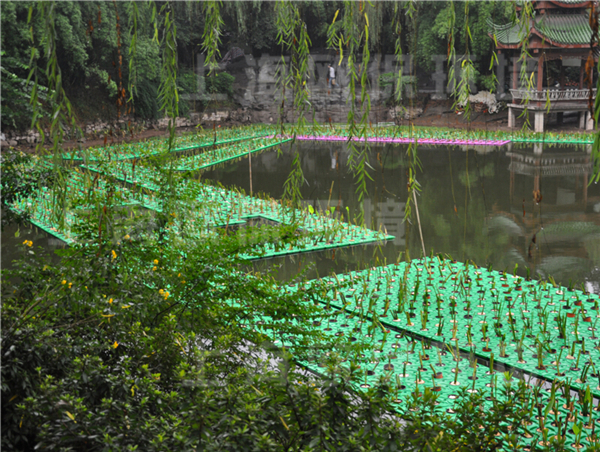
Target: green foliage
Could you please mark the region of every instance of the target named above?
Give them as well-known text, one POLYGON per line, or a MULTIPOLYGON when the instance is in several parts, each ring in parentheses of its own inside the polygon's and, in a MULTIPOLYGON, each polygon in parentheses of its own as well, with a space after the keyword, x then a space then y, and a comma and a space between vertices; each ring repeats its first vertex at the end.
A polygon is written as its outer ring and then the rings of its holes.
POLYGON ((434 63, 431 59, 431 55, 446 55, 448 51, 448 44, 447 40, 452 26, 455 39, 455 46, 460 52, 466 47, 467 41, 466 27, 469 27, 472 40, 469 44, 471 54, 478 56, 477 69, 482 72, 488 69, 489 63, 487 56, 491 54, 494 45, 493 40, 489 38, 487 20, 491 19, 496 23, 505 23, 511 20, 513 9, 513 2, 487 1, 469 2, 468 21, 461 1, 459 7, 455 8, 450 1, 443 2, 417 2, 419 10, 419 19, 417 57, 417 61, 420 67, 428 71, 434 70, 434 63), (454 14, 455 20, 450 19, 454 14))
POLYGON ((21 63, 16 58, 5 56, 5 51, 2 51, 1 81, 2 87, 0 100, 2 128, 10 128, 21 131, 25 130, 30 125, 30 121, 32 110, 30 103, 31 99, 30 94, 31 83, 27 82, 26 77, 21 77, 15 73, 26 71, 27 66, 21 63))
MULTIPOLYGON (((160 14, 164 15, 163 31, 163 37, 161 42, 162 56, 161 78, 158 90, 158 94, 160 109, 169 117, 169 147, 171 147, 174 139, 175 131, 174 118, 179 115, 179 95, 177 83, 177 68, 178 64, 177 53, 177 27, 174 18, 174 10, 171 9, 170 3, 165 3, 161 9, 160 14)), ((152 6, 156 9, 156 4, 152 6)))
POLYGON ((479 75, 478 79, 479 81, 479 85, 485 90, 491 92, 495 92, 497 88, 497 81, 494 73, 489 75, 479 75))
POLYGON ((93 66, 87 66, 85 70, 87 80, 94 82, 99 85, 105 87, 108 94, 109 98, 114 99, 116 98, 118 92, 118 88, 116 82, 110 79, 108 72, 93 66))
POLYGON ((198 92, 198 78, 197 74, 193 71, 188 69, 181 69, 178 74, 178 88, 181 93, 186 94, 194 94, 198 92))
POLYGON ((1 122, 3 131, 11 128, 21 131, 31 126, 31 119, 32 109, 30 105, 31 93, 31 84, 27 84, 28 66, 28 48, 29 32, 27 26, 27 17, 28 9, 26 3, 12 2, 3 2, 1 10, 1 26, 0 30, 1 36, 1 122))
POLYGON ((154 119, 158 118, 159 109, 158 102, 158 83, 147 80, 139 80, 133 99, 135 110, 135 114, 139 117, 146 119, 154 119))
POLYGON ((402 93, 407 86, 416 86, 416 77, 412 76, 403 76, 399 77, 398 73, 392 72, 384 73, 379 75, 379 85, 382 90, 388 87, 392 88, 390 97, 386 98, 386 105, 396 105, 400 103, 402 98, 402 93))
POLYGON ((2 209, 2 230, 8 224, 15 222, 19 223, 27 218, 26 216, 16 214, 8 208, 14 201, 20 197, 26 197, 51 181, 51 172, 48 170, 44 170, 32 164, 32 157, 19 151, 11 149, 1 152, 0 157, 1 178, 0 191, 0 197, 2 209))
POLYGON ((219 93, 224 94, 231 96, 233 95, 233 84, 235 80, 235 77, 225 72, 214 73, 214 76, 206 77, 205 82, 206 91, 211 94, 219 93))

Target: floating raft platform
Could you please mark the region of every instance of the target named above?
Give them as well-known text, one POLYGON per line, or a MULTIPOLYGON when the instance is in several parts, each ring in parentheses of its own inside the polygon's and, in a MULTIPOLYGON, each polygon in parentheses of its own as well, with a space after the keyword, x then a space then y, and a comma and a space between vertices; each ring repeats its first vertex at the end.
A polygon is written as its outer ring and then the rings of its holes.
MULTIPOLYGON (((168 152, 168 140, 152 140, 140 142, 106 146, 107 147, 90 148, 84 151, 76 151, 72 153, 67 152, 63 153, 63 159, 77 162, 86 161, 114 161, 140 159, 163 154, 168 152)), ((220 132, 219 137, 204 136, 200 137, 194 135, 190 135, 176 138, 170 153, 174 154, 197 149, 214 146, 219 146, 254 139, 267 136, 269 132, 261 132, 249 134, 242 131, 236 131, 227 133, 220 132)))
POLYGON ((201 154, 179 159, 175 168, 176 171, 193 171, 206 170, 214 166, 222 164, 238 158, 242 158, 248 155, 266 150, 286 143, 292 141, 292 138, 283 139, 268 137, 264 138, 254 138, 229 146, 219 148, 212 151, 207 151, 201 154))
MULTIPOLYGON (((539 391, 529 382, 518 381, 513 373, 533 374, 530 367, 518 367, 516 347, 522 345, 508 339, 503 360, 496 344, 484 339, 473 330, 482 325, 480 315, 475 319, 465 319, 471 311, 464 311, 465 300, 458 296, 459 290, 452 286, 479 288, 473 292, 478 312, 486 312, 485 295, 493 295, 488 303, 495 309, 498 292, 507 292, 505 284, 523 299, 504 300, 514 302, 523 310, 536 309, 538 296, 555 306, 564 307, 563 296, 584 298, 591 313, 598 319, 598 296, 554 286, 532 281, 450 261, 429 260, 380 267, 316 280, 306 284, 288 286, 283 290, 295 292, 314 289, 323 295, 319 301, 327 316, 321 321, 313 322, 312 327, 335 345, 333 356, 321 355, 299 359, 299 363, 317 374, 326 373, 327 365, 334 363, 346 367, 354 366, 355 372, 362 375, 354 387, 359 392, 374 387, 383 380, 388 382, 391 402, 401 413, 407 409, 407 404, 428 390, 437 396, 436 404, 448 415, 453 415, 464 394, 481 394, 481 408, 493 410, 497 403, 508 401, 511 391, 521 384, 526 384, 526 400, 511 400, 529 411, 533 402, 543 412, 550 413, 544 425, 548 430, 548 438, 564 434, 567 448, 577 442, 576 435, 570 427, 575 411, 585 414, 580 417, 583 433, 579 442, 585 446, 599 440, 591 437, 592 427, 600 421, 597 390, 598 371, 590 371, 584 382, 574 380, 577 372, 565 364, 564 375, 546 375, 552 382, 539 391), (431 293, 445 294, 439 316, 434 316, 424 329, 414 326, 430 299, 431 293), (408 311, 417 318, 409 317, 408 327, 402 317, 390 314, 397 302, 398 293, 405 294, 408 311), (438 334, 427 334, 432 323, 444 324, 444 318, 456 320, 438 334), (484 360, 476 354, 481 347, 495 350, 483 353, 484 360), (579 390, 582 396, 573 396, 570 390, 579 390), (449 315, 452 307, 461 315, 449 315), (472 335, 466 341, 465 334, 469 329, 472 335)), ((276 346, 287 348, 293 353, 296 342, 294 337, 282 335, 277 329, 277 322, 269 317, 256 317, 248 326, 270 337, 276 346)), ((539 430, 540 421, 533 418, 520 426, 519 443, 523 448, 539 445, 542 436, 539 430)), ((584 355, 587 363, 598 362, 598 343, 584 355)), ((554 365, 549 362, 558 356, 551 348, 544 359, 550 371, 554 365)), ((529 340, 523 361, 538 362, 531 352, 529 340)), ((544 330, 541 325, 525 330, 531 334, 521 334, 520 339, 544 330)), ((595 336, 594 330, 585 329, 588 340, 595 336)), ((566 334, 572 335, 576 328, 571 323, 566 334)), ((574 359, 565 359, 572 368, 574 359)), ((314 302, 313 298, 307 296, 306 303, 314 302)), ((434 311, 434 303, 428 307, 434 311)), ((532 410, 532 416, 540 411, 532 410)))
MULTIPOLYGON (((511 142, 508 140, 497 140, 443 139, 419 137, 383 137, 371 136, 366 138, 362 137, 352 137, 352 141, 359 142, 365 142, 381 144, 406 144, 413 143, 433 145, 471 145, 494 146, 502 146, 511 142)), ((316 141, 339 142, 346 142, 350 140, 349 136, 326 135, 322 136, 314 135, 299 135, 295 138, 300 141, 316 141)))
MULTIPOLYGON (((189 186, 190 180, 178 186, 182 190, 195 190, 195 200, 203 209, 190 208, 187 214, 186 231, 179 231, 176 225, 165 229, 191 237, 215 234, 215 228, 244 226, 251 222, 291 225, 297 224, 297 241, 294 245, 284 246, 265 239, 261 244, 257 244, 251 252, 240 257, 250 260, 374 243, 394 239, 392 235, 379 231, 374 231, 344 222, 330 215, 311 213, 291 208, 276 200, 251 197, 235 191, 207 185, 189 186)), ((119 161, 103 166, 92 165, 80 167, 93 172, 72 171, 68 184, 67 197, 71 200, 76 199, 82 210, 86 208, 86 200, 90 201, 89 208, 93 207, 93 200, 107 192, 107 182, 104 176, 109 176, 128 184, 115 193, 118 206, 138 205, 159 213, 162 209, 154 194, 160 189, 160 175, 156 170, 141 166, 136 167, 128 162, 119 161)), ((71 230, 75 220, 75 212, 68 209, 61 224, 57 224, 51 213, 52 191, 45 191, 38 196, 20 200, 12 207, 17 211, 30 214, 32 223, 54 236, 71 244, 76 243, 77 239, 71 230)))
POLYGON ((386 328, 447 345, 488 361, 492 358, 499 364, 548 381, 569 381, 572 388, 585 391, 588 387, 594 396, 600 397, 600 340, 598 328, 600 317, 600 296, 581 291, 525 279, 520 277, 446 260, 428 259, 366 270, 322 279, 332 288, 321 301, 332 306, 381 323, 386 328))

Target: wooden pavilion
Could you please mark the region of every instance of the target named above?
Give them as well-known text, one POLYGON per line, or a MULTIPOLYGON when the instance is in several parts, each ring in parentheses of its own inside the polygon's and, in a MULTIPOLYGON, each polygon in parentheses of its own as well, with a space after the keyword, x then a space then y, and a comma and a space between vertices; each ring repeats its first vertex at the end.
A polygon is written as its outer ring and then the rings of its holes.
MULTIPOLYGON (((598 6, 597 2, 576 0, 532 0, 534 13, 529 25, 529 32, 520 29, 520 24, 497 25, 490 22, 490 36, 495 37, 498 53, 504 53, 510 61, 512 103, 509 104, 509 127, 514 127, 516 113, 525 109, 534 113, 534 127, 536 132, 543 132, 545 115, 557 113, 557 120, 561 123, 564 112, 579 112, 579 126, 588 130, 593 129, 594 123, 588 107, 590 91, 584 84, 586 63, 591 56, 593 62, 597 61, 597 43, 591 48, 592 29, 589 22, 590 7, 598 6), (528 73, 537 72, 535 89, 519 86, 519 61, 523 36, 528 36, 528 49, 533 58, 528 64, 528 73), (579 80, 567 87, 564 69, 569 66, 579 66, 579 80), (543 68, 553 61, 558 61, 560 66, 560 75, 555 82, 543 68)), ((596 89, 592 89, 592 97, 595 98, 596 89)))

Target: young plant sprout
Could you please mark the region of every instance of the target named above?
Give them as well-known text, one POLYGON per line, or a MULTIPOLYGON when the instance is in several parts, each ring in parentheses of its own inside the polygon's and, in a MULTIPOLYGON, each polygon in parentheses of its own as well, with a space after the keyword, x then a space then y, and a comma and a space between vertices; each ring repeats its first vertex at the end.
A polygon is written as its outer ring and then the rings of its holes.
POLYGON ((538 361, 538 365, 536 368, 540 370, 544 370, 547 368, 546 367, 543 362, 543 349, 542 342, 537 339, 536 338, 537 357, 538 361))
POLYGON ((556 375, 559 376, 564 376, 565 374, 560 372, 560 361, 564 350, 562 348, 557 359, 555 363, 556 365, 556 375))
POLYGON ((477 375, 477 366, 476 363, 473 367, 473 372, 472 379, 473 383, 472 384, 472 391, 475 391, 475 386, 477 378, 476 373, 477 375))
POLYGON ((414 326, 414 325, 411 321, 411 316, 409 311, 406 311, 405 314, 406 314, 407 322, 407 326, 414 326))
POLYGON ((470 346, 473 346, 472 334, 471 331, 472 326, 473 325, 469 324, 467 326, 467 332, 466 332, 468 344, 466 345, 470 346))
POLYGON ((438 325, 438 329, 436 335, 437 336, 441 336, 443 335, 442 332, 444 325, 445 319, 443 318, 439 321, 438 325))
POLYGON ((582 432, 583 434, 583 422, 579 423, 575 422, 572 428, 575 435, 575 442, 573 446, 577 449, 581 448, 582 447, 580 443, 582 432))
POLYGON ((527 362, 523 359, 524 346, 523 348, 524 332, 521 338, 518 342, 516 347, 516 351, 518 356, 518 362, 523 364, 527 362))
POLYGON ((458 375, 460 371, 459 368, 459 362, 460 358, 459 358, 457 359, 456 360, 456 367, 453 369, 454 373, 454 380, 453 385, 458 385, 457 378, 458 380, 458 375))
POLYGON ((505 341, 505 336, 503 335, 501 335, 501 339, 499 344, 500 352, 500 356, 503 357, 503 358, 508 356, 506 353, 506 347, 507 345, 505 341))
POLYGON ((579 365, 579 361, 581 356, 581 350, 579 350, 578 353, 575 364, 574 366, 569 369, 572 371, 578 371, 581 369, 577 366, 579 365))
POLYGON ((457 342, 458 340, 456 336, 456 335, 458 328, 458 324, 455 322, 454 324, 453 322, 452 337, 450 340, 455 341, 457 342))

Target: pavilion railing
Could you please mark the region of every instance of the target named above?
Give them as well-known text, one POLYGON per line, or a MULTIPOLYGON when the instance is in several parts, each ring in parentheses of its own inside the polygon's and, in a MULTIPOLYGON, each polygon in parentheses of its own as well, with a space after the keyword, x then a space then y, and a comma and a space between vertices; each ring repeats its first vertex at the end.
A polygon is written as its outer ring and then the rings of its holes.
MULTIPOLYGON (((518 89, 510 89, 513 100, 524 100, 528 99, 531 101, 544 101, 550 100, 550 102, 557 101, 581 101, 589 99, 589 89, 569 89, 565 90, 553 89, 547 89, 539 91, 538 90, 518 89)), ((592 89, 592 97, 596 97, 597 89, 592 89)))

